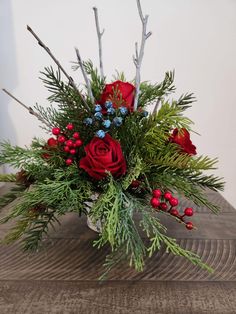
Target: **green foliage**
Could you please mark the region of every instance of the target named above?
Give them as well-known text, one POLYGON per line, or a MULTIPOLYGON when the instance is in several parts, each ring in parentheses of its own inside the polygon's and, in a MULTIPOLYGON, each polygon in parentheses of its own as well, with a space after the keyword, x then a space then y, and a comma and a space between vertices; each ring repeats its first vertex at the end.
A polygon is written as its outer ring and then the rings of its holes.
POLYGON ((174 71, 172 72, 167 72, 166 71, 164 80, 161 83, 152 85, 152 84, 145 82, 141 83, 140 88, 139 106, 143 107, 159 99, 161 99, 165 96, 175 91, 174 80, 174 71))
MULTIPOLYGON (((98 100, 100 99, 100 96, 105 86, 105 77, 103 80, 98 73, 98 72, 97 68, 94 68, 94 66, 91 60, 89 60, 84 62, 83 61, 83 65, 87 74, 90 76, 90 80, 92 92, 95 99, 98 100)), ((75 62, 74 63, 73 69, 76 70, 80 68, 79 64, 75 62)))
MULTIPOLYGON (((18 197, 20 196, 22 192, 25 188, 25 187, 21 185, 19 185, 11 187, 10 192, 7 193, 0 197, 0 209, 1 209, 13 201, 18 197)), ((0 181, 1 183, 1 179, 0 181)), ((7 182, 6 180, 5 182, 7 182)))

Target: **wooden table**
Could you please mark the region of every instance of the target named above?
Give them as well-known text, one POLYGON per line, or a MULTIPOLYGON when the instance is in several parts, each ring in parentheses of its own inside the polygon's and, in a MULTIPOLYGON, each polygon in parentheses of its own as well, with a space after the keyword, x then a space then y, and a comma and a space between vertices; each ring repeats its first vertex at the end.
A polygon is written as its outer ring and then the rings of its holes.
MULTIPOLYGON (((164 222, 169 227, 169 234, 177 238, 179 243, 185 248, 192 250, 200 255, 204 261, 214 268, 215 272, 211 274, 191 264, 183 258, 167 254, 162 250, 149 260, 144 273, 138 273, 121 265, 112 272, 107 282, 98 282, 97 278, 102 272, 102 264, 108 249, 100 250, 92 249, 92 240, 98 236, 87 228, 85 218, 80 219, 76 214, 69 214, 63 217, 61 226, 50 232, 50 239, 44 240, 43 249, 37 253, 29 255, 21 252, 18 243, 10 246, 0 245, 0 314, 20 313, 29 314, 79 313, 84 314, 98 313, 105 314, 125 313, 146 314, 150 313, 187 314, 199 314, 204 313, 225 314, 236 314, 236 213, 233 207, 218 193, 208 192, 209 198, 222 207, 222 212, 217 216, 212 214, 205 208, 198 209, 193 220, 198 226, 198 231, 190 232, 167 216, 164 222)), ((12 225, 0 225, 0 239, 4 236, 12 225)), ((0 211, 0 217, 5 215, 11 209, 11 204, 0 211)), ((6 185, 0 188, 0 194, 5 193, 9 187, 6 185)), ((188 202, 182 200, 182 207, 190 206, 188 202)))

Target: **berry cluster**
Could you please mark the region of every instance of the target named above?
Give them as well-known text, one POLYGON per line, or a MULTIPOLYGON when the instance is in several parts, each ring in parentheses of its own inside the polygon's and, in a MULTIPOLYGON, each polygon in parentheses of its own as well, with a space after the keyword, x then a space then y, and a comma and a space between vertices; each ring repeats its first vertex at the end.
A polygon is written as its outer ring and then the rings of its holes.
POLYGON ((84 124, 88 126, 92 126, 95 122, 98 126, 100 130, 96 131, 96 136, 100 138, 104 138, 109 129, 113 126, 115 127, 119 127, 123 124, 123 120, 126 115, 128 114, 128 110, 126 107, 122 106, 116 109, 113 106, 112 102, 110 101, 106 101, 105 106, 102 107, 100 104, 96 104, 94 110, 94 114, 92 117, 88 117, 84 119, 84 124))
POLYGON ((179 203, 178 199, 172 196, 171 192, 167 191, 166 190, 163 194, 160 189, 156 189, 152 191, 153 197, 152 197, 150 202, 152 207, 158 210, 166 211, 167 212, 176 217, 183 222, 188 230, 192 230, 194 227, 192 222, 185 222, 185 217, 187 216, 188 217, 193 216, 194 213, 192 208, 185 208, 184 213, 183 215, 180 214, 178 210, 174 207, 178 205, 179 203))
POLYGON ((61 146, 61 147, 66 154, 66 158, 65 162, 68 166, 72 164, 78 152, 79 147, 81 147, 83 143, 81 139, 80 140, 80 135, 79 133, 74 131, 74 127, 72 123, 69 123, 66 127, 66 129, 63 133, 60 128, 56 127, 55 126, 52 130, 52 134, 56 136, 57 138, 58 139, 50 138, 48 141, 48 145, 51 146, 61 146))

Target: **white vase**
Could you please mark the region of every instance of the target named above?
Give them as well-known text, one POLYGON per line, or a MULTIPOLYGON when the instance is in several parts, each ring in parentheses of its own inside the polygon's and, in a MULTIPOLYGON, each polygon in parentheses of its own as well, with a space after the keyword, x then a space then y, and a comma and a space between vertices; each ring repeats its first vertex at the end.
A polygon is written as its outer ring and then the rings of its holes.
POLYGON ((102 229, 101 221, 99 220, 95 222, 94 223, 89 215, 89 211, 90 212, 93 205, 94 205, 94 201, 96 201, 100 194, 96 193, 90 197, 91 201, 86 201, 85 204, 84 202, 87 213, 87 226, 92 230, 98 233, 101 233, 102 229))

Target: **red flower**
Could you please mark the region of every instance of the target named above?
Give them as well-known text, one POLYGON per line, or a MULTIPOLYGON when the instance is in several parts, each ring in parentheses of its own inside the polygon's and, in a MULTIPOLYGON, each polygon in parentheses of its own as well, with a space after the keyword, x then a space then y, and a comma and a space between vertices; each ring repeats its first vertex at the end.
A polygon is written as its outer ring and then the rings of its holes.
POLYGON ((190 135, 188 131, 184 128, 183 128, 179 130, 176 127, 173 132, 170 138, 170 141, 179 145, 185 153, 187 153, 191 155, 195 155, 197 154, 196 150, 196 146, 193 145, 191 140, 190 139, 190 135))
POLYGON ((134 95, 135 87, 131 84, 127 82, 123 82, 118 80, 110 84, 106 84, 100 99, 99 104, 104 105, 106 101, 110 101, 112 102, 114 107, 116 108, 122 106, 124 106, 131 111, 133 110, 134 102, 134 95))
POLYGON ((110 172, 114 177, 118 177, 122 175, 126 172, 126 162, 123 155, 119 142, 115 140, 107 133, 106 136, 102 139, 96 137, 92 139, 92 140, 85 148, 86 156, 80 160, 80 168, 84 169, 91 177, 98 180, 102 179, 107 176, 106 171, 110 172))

